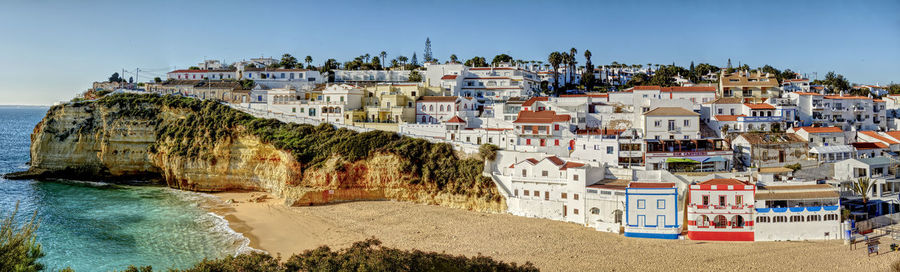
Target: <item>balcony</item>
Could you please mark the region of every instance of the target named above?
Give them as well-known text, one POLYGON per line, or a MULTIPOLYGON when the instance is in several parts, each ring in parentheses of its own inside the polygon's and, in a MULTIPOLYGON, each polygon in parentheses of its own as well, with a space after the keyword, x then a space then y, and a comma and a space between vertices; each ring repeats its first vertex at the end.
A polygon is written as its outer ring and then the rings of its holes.
POLYGON ((780 116, 746 116, 744 117, 738 117, 737 121, 750 122, 781 122, 783 118, 780 116))

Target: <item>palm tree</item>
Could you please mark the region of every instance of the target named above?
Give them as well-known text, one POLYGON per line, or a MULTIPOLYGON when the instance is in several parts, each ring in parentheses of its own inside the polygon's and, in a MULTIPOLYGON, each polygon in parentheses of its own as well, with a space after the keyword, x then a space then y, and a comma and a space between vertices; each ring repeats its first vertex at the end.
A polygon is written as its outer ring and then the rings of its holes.
POLYGON ((870 178, 866 177, 861 177, 855 182, 853 182, 851 189, 862 196, 863 203, 866 204, 868 200, 868 195, 870 191, 874 188, 873 185, 874 185, 870 178))
POLYGON ((363 57, 365 60, 364 62, 368 63, 370 58, 370 54, 366 53, 367 54, 363 55, 363 57))
POLYGON ((450 62, 453 63, 458 63, 458 57, 454 54, 453 53, 450 57, 450 62))
POLYGON ((308 68, 309 67, 310 67, 311 62, 313 61, 312 57, 308 55, 308 57, 307 55, 304 60, 306 63, 308 68))
POLYGON ((381 59, 381 64, 383 70, 385 65, 385 64, 387 61, 386 57, 387 55, 386 51, 381 51, 379 55, 380 55, 381 59))
POLYGON ((588 79, 582 78, 586 90, 589 91, 593 90, 594 82, 594 68, 591 61, 592 54, 589 50, 585 50, 584 52, 584 56, 586 60, 586 65, 585 65, 587 70, 584 74, 589 75, 587 76, 593 77, 588 79))
POLYGON ((558 87, 558 74, 557 76, 558 71, 557 71, 559 66, 563 60, 563 53, 558 52, 554 51, 548 56, 548 61, 553 68, 552 68, 554 93, 558 93, 559 92, 558 87))
POLYGON ((561 55, 563 66, 566 70, 566 72, 563 76, 564 82, 564 87, 568 86, 569 83, 569 79, 568 75, 570 72, 569 65, 570 67, 570 62, 571 58, 569 54, 565 52, 562 52, 561 55))
POLYGON ((573 47, 569 50, 569 56, 570 60, 569 63, 571 70, 570 74, 569 72, 570 81, 574 81, 574 74, 577 61, 575 60, 577 53, 577 49, 573 47))

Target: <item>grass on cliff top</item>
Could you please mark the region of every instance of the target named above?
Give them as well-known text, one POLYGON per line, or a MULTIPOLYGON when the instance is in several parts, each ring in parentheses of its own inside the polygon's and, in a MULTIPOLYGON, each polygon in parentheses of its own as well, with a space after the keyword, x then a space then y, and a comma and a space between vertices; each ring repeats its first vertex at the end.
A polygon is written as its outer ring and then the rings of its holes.
POLYGON ((492 193, 494 186, 490 179, 482 176, 484 160, 474 158, 460 159, 449 144, 433 143, 420 139, 401 136, 393 132, 375 131, 360 133, 326 124, 315 126, 304 124, 285 123, 274 119, 257 118, 214 101, 201 100, 169 95, 164 96, 154 95, 118 94, 104 97, 96 102, 108 107, 118 107, 117 116, 150 119, 157 129, 157 146, 167 148, 176 155, 213 160, 209 150, 221 141, 230 141, 235 137, 239 127, 245 128, 247 132, 280 149, 290 151, 304 169, 321 167, 328 158, 336 155, 348 162, 358 161, 380 152, 394 154, 404 159, 400 168, 415 176, 409 183, 435 185, 439 190, 457 194, 470 194, 474 192, 480 196, 496 201, 500 199, 499 195, 492 193), (162 107, 185 110, 186 117, 175 121, 166 121, 160 116, 162 107))

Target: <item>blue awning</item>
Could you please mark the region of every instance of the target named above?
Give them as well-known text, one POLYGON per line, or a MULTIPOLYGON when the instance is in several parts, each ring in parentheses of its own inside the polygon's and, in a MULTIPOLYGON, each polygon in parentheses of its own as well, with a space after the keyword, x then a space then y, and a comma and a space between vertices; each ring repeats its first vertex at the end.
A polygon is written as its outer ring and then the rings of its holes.
POLYGON ((710 157, 704 161, 703 161, 704 163, 709 162, 726 162, 728 161, 724 158, 720 156, 713 156, 715 157, 710 157))

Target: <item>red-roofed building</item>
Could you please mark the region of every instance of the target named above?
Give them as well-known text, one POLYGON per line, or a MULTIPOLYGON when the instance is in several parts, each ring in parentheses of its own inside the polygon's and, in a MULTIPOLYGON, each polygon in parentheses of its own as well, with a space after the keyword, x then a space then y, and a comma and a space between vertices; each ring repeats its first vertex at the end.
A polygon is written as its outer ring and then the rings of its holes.
POLYGON ((524 110, 519 112, 517 119, 513 123, 515 127, 514 131, 516 139, 517 150, 524 151, 539 151, 548 152, 554 154, 564 154, 559 151, 567 150, 574 141, 574 136, 572 123, 570 115, 560 115, 553 111, 526 111, 524 110), (550 151, 550 149, 558 149, 554 151, 550 151))
POLYGON ((688 192, 687 224, 688 228, 688 237, 693 240, 736 241, 754 241, 754 222, 753 217, 755 198, 756 186, 742 180, 718 178, 690 185, 688 192))
POLYGON ((543 218, 589 225, 591 214, 586 204, 588 185, 603 177, 604 169, 595 164, 590 164, 585 162, 569 161, 554 156, 539 158, 520 158, 508 167, 503 167, 501 175, 495 175, 500 184, 499 188, 503 194, 508 194, 506 198, 507 210, 512 214, 521 216, 543 218))
POLYGON ((881 143, 888 147, 888 151, 895 152, 900 151, 900 139, 893 136, 900 137, 900 133, 894 131, 887 133, 883 132, 869 131, 856 131, 856 138, 857 142, 881 143))
POLYGON ((608 93, 608 102, 613 103, 619 103, 625 105, 633 106, 636 111, 644 112, 650 110, 655 107, 659 106, 661 99, 668 105, 679 105, 694 110, 700 110, 700 104, 710 102, 716 99, 715 87, 670 87, 648 86, 636 86, 622 91, 608 93), (683 104, 674 104, 683 100, 690 101, 683 104))
POLYGON ((856 150, 856 158, 871 158, 881 156, 889 156, 886 152, 890 152, 890 148, 887 144, 880 142, 856 142, 851 144, 856 150))
POLYGON ((422 96, 416 102, 416 123, 423 124, 435 124, 447 121, 454 117, 461 116, 465 119, 477 117, 478 115, 477 106, 474 100, 469 97, 443 96, 422 96))
POLYGON ((786 132, 790 133, 794 133, 802 139, 808 142, 810 147, 846 145, 850 142, 848 137, 841 128, 837 127, 796 127, 786 132))

